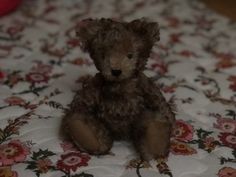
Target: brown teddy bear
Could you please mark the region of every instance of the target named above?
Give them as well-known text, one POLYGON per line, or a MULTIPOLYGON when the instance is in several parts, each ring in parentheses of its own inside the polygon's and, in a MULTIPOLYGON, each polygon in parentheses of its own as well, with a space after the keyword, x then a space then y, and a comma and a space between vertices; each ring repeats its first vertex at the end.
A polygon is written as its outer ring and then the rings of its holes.
POLYGON ((82 150, 92 154, 104 154, 108 153, 112 146, 114 140, 126 140, 131 141, 143 160, 149 160, 155 158, 167 157, 169 151, 171 131, 175 120, 175 116, 159 89, 150 79, 143 74, 147 60, 153 46, 159 39, 159 28, 157 23, 153 22, 148 22, 144 19, 140 19, 129 22, 119 22, 109 19, 85 19, 78 25, 77 34, 81 42, 83 50, 88 52, 93 60, 95 65, 99 72, 95 76, 84 81, 81 88, 77 93, 70 105, 70 109, 67 111, 63 121, 64 128, 77 146, 82 150))

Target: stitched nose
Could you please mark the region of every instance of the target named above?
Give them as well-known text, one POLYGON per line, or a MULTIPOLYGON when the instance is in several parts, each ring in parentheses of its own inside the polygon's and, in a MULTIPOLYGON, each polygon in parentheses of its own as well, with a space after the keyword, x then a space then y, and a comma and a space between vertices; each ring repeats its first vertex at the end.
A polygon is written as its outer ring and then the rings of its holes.
POLYGON ((117 77, 123 72, 120 70, 114 70, 112 69, 111 71, 112 75, 117 77))

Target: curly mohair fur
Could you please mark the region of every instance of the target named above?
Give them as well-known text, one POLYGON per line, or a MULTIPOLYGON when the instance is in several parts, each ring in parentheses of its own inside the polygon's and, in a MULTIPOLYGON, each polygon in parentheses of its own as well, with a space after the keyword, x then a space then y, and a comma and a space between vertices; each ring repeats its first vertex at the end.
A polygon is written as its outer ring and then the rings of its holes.
POLYGON ((95 65, 99 72, 93 77, 89 78, 83 82, 82 87, 77 93, 72 102, 63 120, 63 126, 76 145, 81 149, 92 154, 104 154, 108 153, 114 140, 126 140, 131 141, 143 160, 168 156, 171 132, 175 120, 175 116, 159 89, 150 79, 143 74, 147 60, 153 46, 159 39, 159 28, 157 23, 140 19, 129 22, 119 22, 109 19, 84 19, 77 28, 77 35, 81 42, 83 50, 89 53, 95 65))

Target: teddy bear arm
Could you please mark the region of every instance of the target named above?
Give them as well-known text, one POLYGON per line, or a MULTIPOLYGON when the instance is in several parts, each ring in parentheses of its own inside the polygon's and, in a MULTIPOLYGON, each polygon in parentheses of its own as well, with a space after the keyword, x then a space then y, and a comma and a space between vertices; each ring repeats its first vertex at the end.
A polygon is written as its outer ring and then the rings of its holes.
POLYGON ((83 112, 87 113, 90 112, 94 112, 99 102, 99 95, 100 85, 98 84, 99 82, 99 77, 96 75, 95 77, 91 77, 86 79, 82 84, 82 88, 79 90, 77 92, 73 100, 70 105, 70 111, 73 112, 83 112))
POLYGON ((156 94, 152 95, 150 95, 150 101, 156 109, 156 107, 157 107, 160 113, 161 117, 167 120, 172 124, 174 124, 175 120, 175 115, 172 110, 171 107, 162 94, 159 89, 160 88, 156 88, 156 94))
POLYGON ((161 117, 169 122, 173 125, 174 125, 175 119, 175 115, 172 110, 171 107, 164 97, 160 90, 160 88, 152 81, 148 77, 144 76, 143 75, 142 82, 143 90, 145 102, 145 106, 149 109, 160 112, 161 117))
POLYGON ((64 121, 63 122, 65 131, 77 146, 80 150, 94 154, 104 154, 108 152, 112 145, 112 140, 106 127, 100 122, 98 120, 95 113, 97 102, 97 93, 91 88, 84 88, 79 90, 76 95, 71 104, 69 109, 64 117, 64 121))

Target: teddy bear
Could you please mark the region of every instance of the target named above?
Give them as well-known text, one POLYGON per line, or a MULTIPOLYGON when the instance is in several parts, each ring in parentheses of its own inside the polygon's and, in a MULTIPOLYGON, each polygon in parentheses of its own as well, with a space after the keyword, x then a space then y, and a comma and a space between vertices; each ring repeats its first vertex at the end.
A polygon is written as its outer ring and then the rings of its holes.
POLYGON ((78 90, 71 103, 63 119, 63 128, 76 145, 81 151, 96 155, 101 155, 109 153, 114 141, 124 140, 132 143, 136 151, 142 160, 149 160, 167 157, 169 151, 171 134, 175 121, 175 115, 156 84, 143 73, 148 58, 151 52, 153 46, 159 39, 159 28, 158 23, 149 21, 145 19, 138 19, 128 22, 122 22, 111 19, 100 18, 102 19, 85 19, 81 21, 76 30, 76 33, 81 43, 81 47, 83 51, 88 52, 98 71, 95 76, 85 79, 82 84, 82 88, 78 90))

